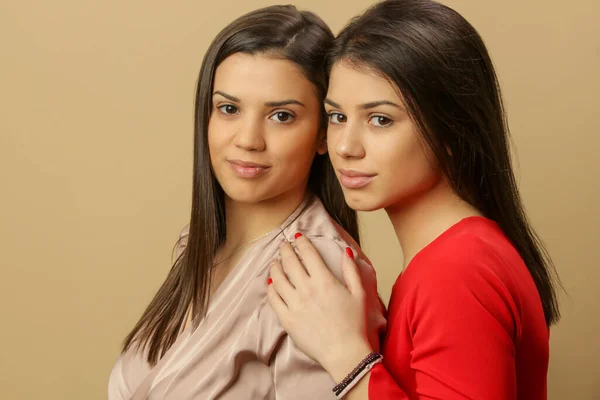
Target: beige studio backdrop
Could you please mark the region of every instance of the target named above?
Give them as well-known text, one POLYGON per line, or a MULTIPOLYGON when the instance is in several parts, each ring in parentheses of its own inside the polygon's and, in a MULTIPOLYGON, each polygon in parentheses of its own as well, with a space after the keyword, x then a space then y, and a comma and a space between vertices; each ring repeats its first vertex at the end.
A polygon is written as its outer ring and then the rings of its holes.
MULTIPOLYGON (((195 82, 204 51, 215 34, 238 14, 276 2, 260 0, 200 1, 61 1, 0 1, 0 322, 0 399, 105 399, 107 379, 121 342, 169 270, 171 247, 189 215, 191 184, 193 98, 195 82)), ((600 32, 597 19, 600 8, 596 0, 446 0, 477 27, 491 50, 503 87, 516 148, 522 193, 534 225, 548 245, 570 297, 562 296, 563 321, 551 331, 550 399, 600 399, 600 308, 596 296, 600 279, 597 259, 600 219, 598 215, 600 128, 598 113, 600 86, 600 32)), ((384 213, 362 215, 365 248, 378 270, 381 294, 387 300, 402 256, 384 213)), ((371 4, 371 0, 297 0, 296 6, 320 13, 336 33, 348 19, 371 4)))

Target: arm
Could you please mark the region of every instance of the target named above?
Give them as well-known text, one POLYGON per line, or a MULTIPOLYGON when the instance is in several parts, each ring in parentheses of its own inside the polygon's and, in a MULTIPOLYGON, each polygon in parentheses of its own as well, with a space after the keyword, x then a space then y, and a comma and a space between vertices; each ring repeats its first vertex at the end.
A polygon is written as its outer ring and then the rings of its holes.
MULTIPOLYGON (((359 279, 364 287, 366 315, 361 310, 360 314, 363 318, 370 334, 368 334, 362 350, 356 346, 349 350, 365 353, 356 355, 356 363, 373 349, 379 350, 379 339, 385 327, 386 322, 383 314, 385 310, 377 294, 376 276, 373 267, 362 259, 357 258, 357 271, 360 275, 359 279)), ((338 280, 343 280, 342 262, 346 254, 346 244, 340 241, 322 237, 311 238, 312 243, 320 254, 324 262, 329 268, 332 278, 338 280)), ((327 371, 315 361, 302 353, 303 357, 310 361, 309 365, 315 365, 327 376, 327 395, 334 399, 332 389, 336 383, 332 377, 331 371, 327 371)), ((288 374, 294 376, 288 380, 280 379, 286 387, 289 384, 304 386, 304 379, 300 377, 308 374, 296 371, 288 374)), ((287 335, 283 346, 290 346, 297 351, 301 352, 287 335)), ((356 364, 348 368, 342 366, 344 375, 338 381, 342 379, 356 364)), ((290 392, 297 394, 300 389, 296 388, 290 392)), ((317 396, 306 396, 302 398, 322 398, 317 396)))
MULTIPOLYGON (((410 363, 416 386, 414 390, 419 399, 453 400, 457 399, 516 399, 514 347, 515 308, 510 295, 498 277, 486 266, 499 261, 488 253, 479 254, 470 249, 462 258, 439 259, 435 270, 426 270, 402 306, 396 308, 396 312, 405 312, 413 347, 410 363)), ((360 281, 351 261, 344 261, 344 271, 348 289, 325 274, 326 269, 307 241, 303 244, 298 243, 306 270, 295 262, 290 253, 282 249, 282 259, 289 277, 289 283, 279 264, 272 267, 273 286, 269 291, 269 298, 284 327, 299 346, 322 365, 339 382, 369 351, 360 314, 364 304, 360 281)), ((383 365, 378 364, 346 398, 350 400, 367 399, 408 399, 409 397, 383 365)), ((387 347, 386 352, 386 365, 394 365, 408 349, 387 347)), ((394 336, 399 332, 387 332, 388 336, 394 336)))
POLYGON ((409 396, 400 388, 393 378, 388 372, 383 364, 378 364, 366 375, 361 380, 344 398, 344 400, 410 400, 409 396))
MULTIPOLYGON (((358 267, 354 261, 354 252, 348 248, 339 248, 335 254, 337 258, 323 251, 318 239, 313 239, 315 247, 308 239, 301 237, 296 243, 307 269, 303 268, 289 244, 282 246, 281 253, 285 271, 280 263, 274 263, 271 272, 273 283, 269 289, 269 299, 283 326, 297 345, 313 359, 323 366, 334 379, 336 383, 341 381, 362 359, 374 349, 379 351, 379 340, 372 341, 368 337, 378 336, 385 324, 383 316, 384 310, 377 295, 374 271, 370 265, 358 259, 358 267), (318 265, 323 267, 313 269, 309 266, 318 265), (376 314, 378 318, 369 317, 376 314)), ((349 399, 367 399, 369 374, 344 398, 349 399)), ((401 400, 408 397, 396 397, 401 400)))
POLYGON ((128 387, 127 383, 123 376, 122 358, 121 360, 121 356, 117 361, 112 370, 109 378, 108 387, 108 400, 123 400, 127 399, 131 397, 131 392, 128 387))
MULTIPOLYGON (((406 287, 407 291, 402 308, 398 307, 397 311, 402 313, 412 338, 412 347, 410 367, 415 373, 416 390, 421 399, 465 399, 508 400, 517 398, 515 341, 519 335, 520 323, 519 312, 512 295, 495 271, 506 269, 499 257, 489 248, 476 238, 462 238, 463 241, 449 244, 448 252, 442 252, 420 264, 412 266, 414 274, 406 287)), ((391 347, 390 352, 392 356, 403 350, 391 347)))

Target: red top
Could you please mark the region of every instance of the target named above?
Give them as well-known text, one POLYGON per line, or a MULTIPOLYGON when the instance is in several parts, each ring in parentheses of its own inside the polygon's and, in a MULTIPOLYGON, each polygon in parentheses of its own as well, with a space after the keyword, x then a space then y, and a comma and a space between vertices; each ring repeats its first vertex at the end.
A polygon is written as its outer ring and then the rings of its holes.
POLYGON ((518 252, 493 221, 479 217, 472 217, 463 220, 450 228, 417 254, 393 286, 388 313, 388 329, 383 345, 384 362, 373 367, 369 383, 369 400, 420 399, 455 400, 538 400, 547 398, 546 382, 549 353, 549 332, 545 321, 541 300, 533 280, 518 252))

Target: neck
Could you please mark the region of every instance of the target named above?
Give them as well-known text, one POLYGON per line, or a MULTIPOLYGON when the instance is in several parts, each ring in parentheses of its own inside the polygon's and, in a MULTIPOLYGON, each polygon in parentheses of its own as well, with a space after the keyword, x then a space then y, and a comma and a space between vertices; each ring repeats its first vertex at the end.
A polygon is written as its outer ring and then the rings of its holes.
POLYGON ((235 201, 225 195, 226 228, 227 236, 224 244, 219 251, 222 253, 228 253, 248 242, 265 235, 282 224, 294 211, 302 202, 307 192, 304 190, 299 192, 285 193, 274 198, 255 203, 250 203, 235 201))
POLYGON ((404 269, 411 262, 415 255, 453 225, 465 218, 472 216, 481 215, 475 208, 458 197, 448 184, 446 180, 442 178, 431 189, 418 195, 406 202, 395 204, 385 209, 392 223, 404 255, 404 269))

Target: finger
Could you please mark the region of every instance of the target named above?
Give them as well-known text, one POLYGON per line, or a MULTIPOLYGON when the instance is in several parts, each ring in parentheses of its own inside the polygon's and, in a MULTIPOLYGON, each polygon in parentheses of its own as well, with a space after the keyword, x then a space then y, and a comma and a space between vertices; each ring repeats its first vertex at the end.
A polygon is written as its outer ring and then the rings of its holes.
POLYGON ((281 263, 283 266, 285 272, 289 278, 289 280, 294 287, 297 288, 303 284, 309 277, 305 268, 295 252, 289 243, 283 243, 280 247, 281 263))
POLYGON ((270 277, 272 282, 269 286, 274 288, 279 297, 288 305, 295 300, 296 296, 295 289, 288 279, 283 269, 282 265, 278 262, 274 262, 271 266, 270 273, 270 277))
POLYGON ((330 270, 317 250, 308 238, 300 234, 296 234, 296 245, 303 261, 304 266, 309 275, 313 277, 318 277, 322 279, 335 279, 335 277, 330 270))
POLYGON ((286 319, 287 311, 288 313, 288 308, 286 304, 282 298, 281 298, 273 285, 269 285, 267 292, 268 301, 280 322, 286 319))
POLYGON ((354 259, 354 254, 353 250, 349 246, 345 250, 345 254, 343 258, 342 265, 342 270, 347 289, 356 297, 363 298, 364 296, 364 289, 362 283, 362 281, 358 267, 354 259))

